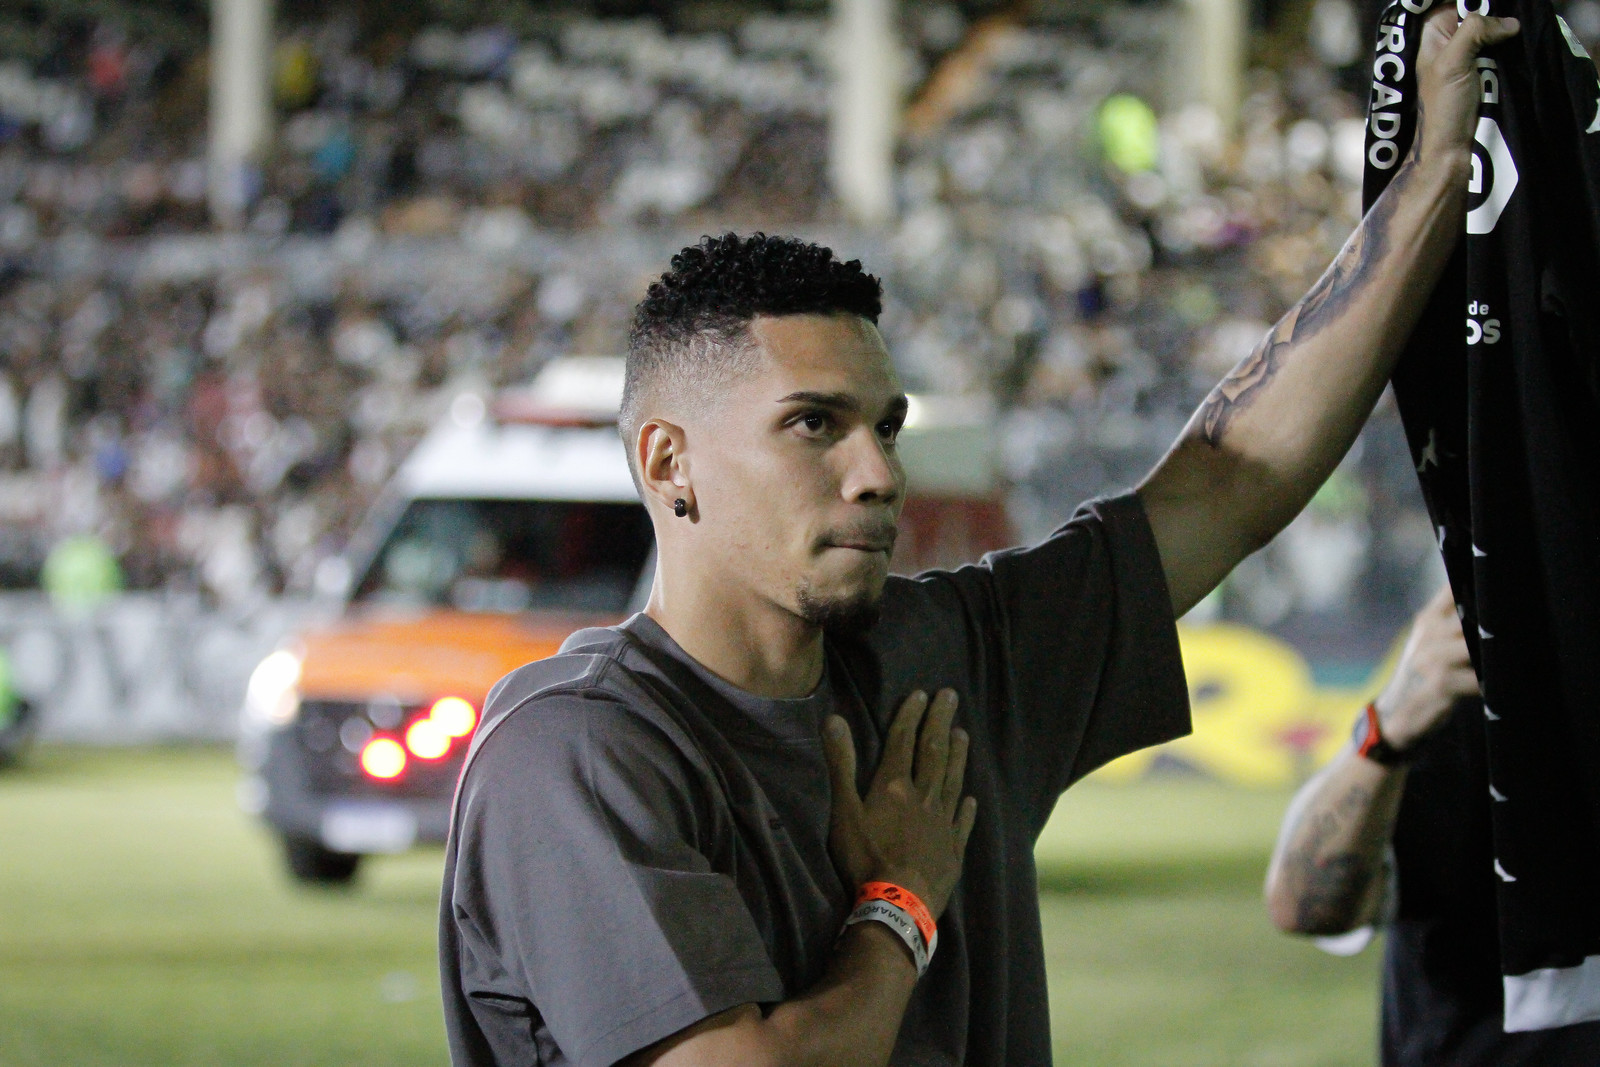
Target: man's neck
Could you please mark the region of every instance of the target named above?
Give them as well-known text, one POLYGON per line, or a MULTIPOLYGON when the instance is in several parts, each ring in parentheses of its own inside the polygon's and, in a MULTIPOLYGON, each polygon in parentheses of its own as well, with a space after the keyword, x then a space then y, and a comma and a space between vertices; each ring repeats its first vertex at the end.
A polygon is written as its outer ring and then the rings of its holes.
POLYGON ((758 696, 776 699, 804 697, 812 692, 821 679, 824 660, 823 629, 754 594, 701 583, 668 583, 659 570, 645 612, 696 662, 730 684, 758 696))

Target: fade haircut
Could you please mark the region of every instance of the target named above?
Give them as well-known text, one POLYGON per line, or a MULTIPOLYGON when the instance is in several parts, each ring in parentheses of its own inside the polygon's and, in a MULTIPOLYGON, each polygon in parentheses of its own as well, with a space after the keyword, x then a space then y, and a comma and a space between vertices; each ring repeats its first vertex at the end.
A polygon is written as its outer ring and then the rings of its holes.
POLYGON ((719 237, 707 236, 673 256, 670 269, 652 284, 636 308, 630 330, 619 429, 627 445, 630 470, 634 465, 633 445, 646 399, 666 386, 676 393, 695 393, 691 403, 711 394, 753 364, 748 330, 756 315, 851 314, 876 324, 882 311, 882 284, 856 260, 841 262, 828 248, 793 237, 771 236, 758 232, 745 238, 729 232, 719 237))

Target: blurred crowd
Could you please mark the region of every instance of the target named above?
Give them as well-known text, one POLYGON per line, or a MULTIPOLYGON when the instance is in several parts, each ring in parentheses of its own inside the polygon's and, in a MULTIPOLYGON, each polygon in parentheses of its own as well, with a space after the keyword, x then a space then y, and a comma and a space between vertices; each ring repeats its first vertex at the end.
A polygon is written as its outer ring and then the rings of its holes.
MULTIPOLYGON (((1235 129, 1203 105, 1174 99, 1168 61, 1184 31, 1179 7, 1137 3, 1064 22, 968 17, 949 4, 905 4, 900 61, 908 103, 896 179, 896 219, 885 227, 854 227, 830 197, 826 166, 829 35, 820 17, 779 13, 689 29, 648 19, 555 18, 541 28, 434 24, 411 32, 371 32, 345 14, 279 24, 273 70, 276 150, 234 190, 239 226, 214 230, 207 208, 205 54, 104 23, 73 23, 42 56, 0 59, 0 587, 37 585, 53 549, 98 538, 129 587, 197 590, 228 604, 312 589, 417 436, 459 395, 521 382, 558 354, 620 353, 631 305, 676 247, 721 229, 801 232, 861 258, 886 280, 885 335, 910 389, 991 397, 1000 412, 1002 466, 1022 534, 1041 534, 1082 497, 1135 482, 1173 438, 1194 406, 1322 271, 1358 220, 1364 107, 1362 15, 1348 0, 1287 5, 1249 73, 1235 129)), ((1286 536, 1241 569, 1208 608, 1270 627, 1294 616, 1363 611, 1401 618, 1437 578, 1434 547, 1397 420, 1386 403, 1351 457, 1286 536)), ((1565 10, 1580 37, 1600 38, 1600 2, 1577 0, 1565 10)))

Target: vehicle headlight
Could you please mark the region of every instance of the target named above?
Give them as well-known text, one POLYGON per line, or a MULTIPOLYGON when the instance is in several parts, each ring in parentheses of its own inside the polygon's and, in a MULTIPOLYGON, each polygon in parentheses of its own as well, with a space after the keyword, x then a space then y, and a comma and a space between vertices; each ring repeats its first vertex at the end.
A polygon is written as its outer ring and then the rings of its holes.
POLYGON ((285 726, 293 721, 299 709, 299 694, 298 685, 301 674, 301 658, 292 651, 281 649, 267 656, 253 671, 248 682, 244 710, 245 718, 263 726, 285 726))

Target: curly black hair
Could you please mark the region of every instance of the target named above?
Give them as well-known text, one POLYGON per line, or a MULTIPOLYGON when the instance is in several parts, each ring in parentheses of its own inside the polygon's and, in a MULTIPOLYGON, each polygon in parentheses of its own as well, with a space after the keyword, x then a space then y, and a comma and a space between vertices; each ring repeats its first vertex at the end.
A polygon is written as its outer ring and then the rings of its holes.
POLYGON ((777 315, 851 313, 876 323, 882 310, 880 281, 864 271, 859 260, 840 262, 831 249, 793 237, 771 236, 758 232, 744 238, 731 232, 718 237, 707 236, 673 257, 670 270, 653 283, 634 312, 629 349, 682 342, 697 334, 738 332, 757 314, 777 315))
POLYGON ((751 320, 757 315, 852 314, 876 324, 883 308, 881 281, 864 270, 859 260, 840 261, 829 248, 788 236, 773 236, 758 232, 745 237, 732 233, 707 237, 673 256, 670 270, 653 283, 635 309, 629 338, 620 429, 631 447, 641 398, 661 381, 701 386, 723 380, 742 366, 749 355, 743 342, 751 320))

